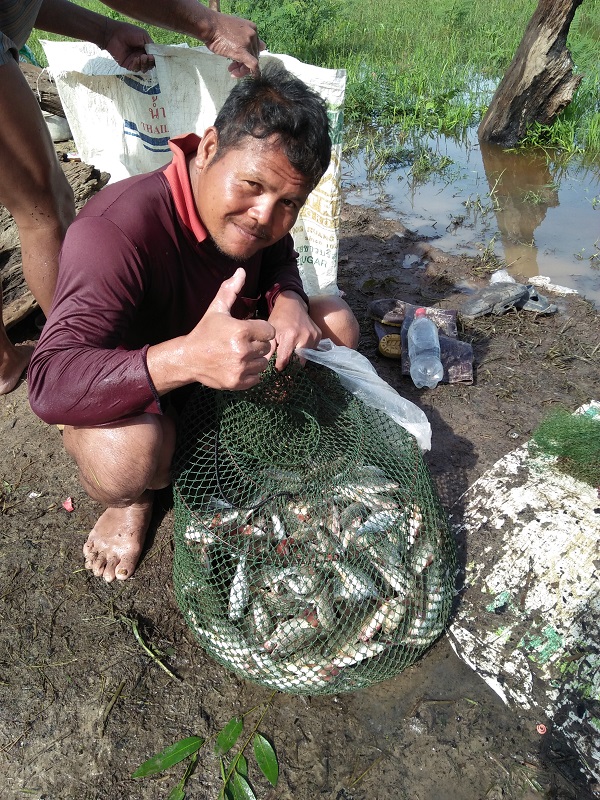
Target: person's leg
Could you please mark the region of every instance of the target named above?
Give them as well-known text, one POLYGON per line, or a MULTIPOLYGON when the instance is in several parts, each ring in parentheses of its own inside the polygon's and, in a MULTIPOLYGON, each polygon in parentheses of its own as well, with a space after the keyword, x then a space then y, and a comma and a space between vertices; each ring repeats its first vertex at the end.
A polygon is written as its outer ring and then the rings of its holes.
POLYGON ((323 339, 330 339, 335 345, 342 345, 353 349, 357 348, 360 336, 360 330, 358 322, 349 306, 339 295, 318 295, 310 298, 310 318, 320 327, 323 339))
POLYGON ((16 346, 10 341, 2 320, 2 285, 0 280, 0 395, 8 393, 14 389, 24 371, 27 367, 33 351, 33 345, 20 345, 16 346))
POLYGON ((175 445, 175 423, 169 416, 145 414, 130 420, 96 428, 76 428, 66 425, 63 434, 66 450, 76 461, 82 486, 91 498, 107 506, 89 535, 83 549, 86 568, 109 582, 115 579, 124 580, 133 574, 141 553, 152 512, 153 490, 166 487, 170 481, 170 467, 175 445))
MULTIPOLYGON (((51 137, 38 104, 16 61, 0 66, 0 204, 4 205, 14 218, 19 233, 24 277, 33 295, 45 313, 49 312, 58 272, 58 254, 65 232, 76 214, 72 190, 59 164, 51 137)), ((31 352, 30 348, 16 347, 9 341, 0 317, 0 394, 8 392, 15 386, 28 363, 31 352)))

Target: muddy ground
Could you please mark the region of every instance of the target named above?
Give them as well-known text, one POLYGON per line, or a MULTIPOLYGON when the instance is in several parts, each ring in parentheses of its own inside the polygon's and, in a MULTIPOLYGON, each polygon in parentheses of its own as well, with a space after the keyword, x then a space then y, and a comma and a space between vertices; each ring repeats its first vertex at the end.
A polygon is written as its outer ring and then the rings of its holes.
MULTIPOLYGON (((26 380, 0 402, 0 548, 0 796, 5 800, 32 798, 51 800, 152 800, 166 797, 183 772, 182 764, 155 778, 132 780, 131 773, 143 760, 184 736, 214 734, 232 717, 268 700, 271 692, 234 676, 210 660, 197 645, 178 610, 172 589, 173 513, 169 491, 159 493, 148 549, 133 579, 109 586, 83 569, 81 547, 100 509, 79 488, 75 468, 62 449, 60 432, 36 419, 28 407, 26 380), (172 679, 137 641, 130 621, 135 621, 142 639, 177 677, 172 679), (67 512, 61 504, 71 496, 75 511, 67 512)), ((260 727, 276 747, 281 773, 277 789, 270 789, 250 759, 250 776, 258 798, 305 800, 482 800, 554 798, 581 800, 595 796, 576 760, 551 733, 537 733, 537 720, 522 710, 508 707, 456 656, 442 637, 418 663, 391 680, 353 694, 306 698, 277 693, 260 727)), ((572 409, 598 395, 600 325, 598 315, 580 296, 557 297, 558 313, 550 317, 514 310, 501 317, 484 317, 460 328, 460 336, 474 344, 475 383, 440 385, 434 390, 416 390, 396 362, 380 357, 367 303, 376 298, 395 297, 412 302, 458 309, 466 296, 455 288, 464 279, 475 285, 486 280, 481 262, 447 256, 417 234, 372 210, 345 204, 341 229, 339 283, 362 326, 360 349, 389 383, 425 410, 433 428, 433 447, 427 458, 445 507, 459 520, 461 494, 500 457, 525 441, 545 414, 558 403, 572 409), (405 254, 419 254, 423 265, 403 269, 405 254)), ((188 798, 216 800, 219 789, 218 765, 210 747, 202 755, 188 783, 188 798)), ((10 331, 16 342, 37 337, 33 315, 10 331)))

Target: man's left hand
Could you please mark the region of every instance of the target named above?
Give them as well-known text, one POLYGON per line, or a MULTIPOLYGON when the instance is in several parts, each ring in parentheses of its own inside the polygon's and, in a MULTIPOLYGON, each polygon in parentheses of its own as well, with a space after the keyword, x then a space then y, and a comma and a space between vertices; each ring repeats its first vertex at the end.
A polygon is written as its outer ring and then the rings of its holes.
POLYGON ((321 331, 310 317, 305 303, 299 295, 292 291, 284 291, 277 298, 268 320, 274 328, 276 333, 273 345, 276 349, 276 369, 282 371, 288 363, 295 349, 299 347, 315 348, 322 338, 321 331))

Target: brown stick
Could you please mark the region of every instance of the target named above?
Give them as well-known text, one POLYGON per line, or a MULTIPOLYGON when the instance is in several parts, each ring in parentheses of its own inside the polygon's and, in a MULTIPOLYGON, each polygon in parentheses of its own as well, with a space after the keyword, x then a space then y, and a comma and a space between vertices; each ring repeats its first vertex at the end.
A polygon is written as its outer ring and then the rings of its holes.
POLYGON ((499 85, 478 130, 479 138, 506 147, 512 147, 522 138, 531 123, 550 124, 559 112, 569 104, 582 78, 572 73, 573 62, 565 45, 568 32, 576 10, 583 0, 540 0, 511 64, 499 85))

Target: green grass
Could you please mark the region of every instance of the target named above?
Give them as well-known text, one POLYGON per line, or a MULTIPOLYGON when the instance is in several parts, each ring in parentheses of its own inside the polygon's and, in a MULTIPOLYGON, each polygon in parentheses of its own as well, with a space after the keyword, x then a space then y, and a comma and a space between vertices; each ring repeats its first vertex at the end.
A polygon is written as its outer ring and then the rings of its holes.
MULTIPOLYGON (((254 19, 271 52, 285 52, 320 66, 346 69, 348 75, 345 110, 347 138, 359 141, 361 133, 348 134, 358 129, 366 137, 383 128, 394 128, 400 140, 417 132, 439 132, 459 137, 480 121, 497 84, 510 63, 538 1, 534 0, 497 0, 491 4, 475 0, 384 0, 372 3, 361 0, 280 0, 222 0, 221 10, 254 19)), ((533 125, 523 145, 571 154, 584 152, 596 160, 600 154, 600 0, 586 0, 576 13, 568 40, 576 70, 584 76, 573 101, 551 126, 533 125)), ((197 41, 158 28, 147 28, 158 43, 185 42, 193 46, 197 41)), ((99 2, 82 0, 81 5, 118 17, 99 2)), ((43 57, 35 32, 29 44, 39 58, 43 57)))

